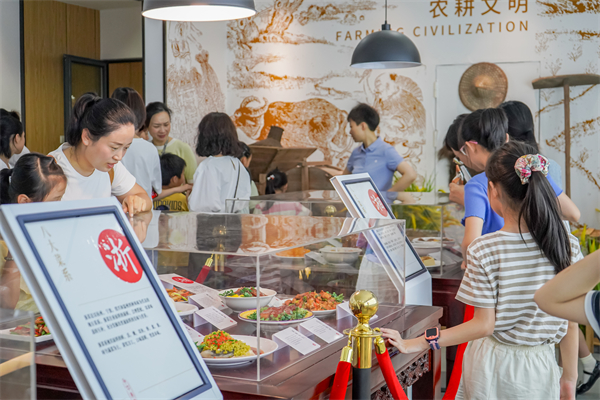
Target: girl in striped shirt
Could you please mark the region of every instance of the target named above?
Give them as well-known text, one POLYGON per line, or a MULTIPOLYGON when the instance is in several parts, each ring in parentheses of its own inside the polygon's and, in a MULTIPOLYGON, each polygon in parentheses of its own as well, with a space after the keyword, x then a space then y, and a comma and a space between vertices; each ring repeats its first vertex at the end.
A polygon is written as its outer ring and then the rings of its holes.
POLYGON ((437 341, 422 337, 404 341, 396 330, 382 329, 383 335, 403 353, 422 352, 430 347, 451 346, 469 341, 463 360, 463 373, 456 399, 574 399, 577 376, 577 325, 549 315, 539 309, 534 300, 535 292, 559 272, 581 258, 578 242, 567 230, 561 219, 560 208, 551 185, 547 180, 548 162, 529 145, 518 142, 508 142, 492 154, 486 167, 489 183, 488 194, 492 209, 505 220, 502 229, 475 239, 467 249, 467 269, 457 296, 458 300, 475 307, 473 320, 441 332, 437 341), (560 344, 563 370, 562 375, 555 360, 554 344, 560 344))

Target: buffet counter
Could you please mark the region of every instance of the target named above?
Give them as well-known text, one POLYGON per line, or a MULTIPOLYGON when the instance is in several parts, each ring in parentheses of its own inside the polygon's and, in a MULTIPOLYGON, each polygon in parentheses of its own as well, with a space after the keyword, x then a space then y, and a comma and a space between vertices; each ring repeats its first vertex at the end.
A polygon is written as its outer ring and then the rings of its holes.
MULTIPOLYGON (((341 351, 346 342, 340 341, 334 345, 316 352, 297 363, 292 367, 276 373, 264 380, 256 382, 249 379, 215 376, 215 380, 226 399, 311 399, 328 397, 341 351)), ((441 389, 440 375, 441 369, 440 351, 427 351, 422 354, 400 355, 395 348, 389 348, 391 359, 401 383, 405 387, 413 386, 413 399, 440 399, 441 389)), ((81 398, 64 362, 53 342, 37 344, 36 362, 38 399, 70 399, 81 398)), ((438 307, 407 306, 404 310, 384 318, 372 325, 387 327, 400 330, 405 338, 413 338, 422 334, 428 327, 439 326, 439 321, 442 316, 442 309, 438 307)), ((384 379, 376 359, 373 354, 373 366, 371 372, 372 398, 385 399, 387 394, 384 379)), ((352 320, 348 318, 347 325, 352 327, 352 320)))

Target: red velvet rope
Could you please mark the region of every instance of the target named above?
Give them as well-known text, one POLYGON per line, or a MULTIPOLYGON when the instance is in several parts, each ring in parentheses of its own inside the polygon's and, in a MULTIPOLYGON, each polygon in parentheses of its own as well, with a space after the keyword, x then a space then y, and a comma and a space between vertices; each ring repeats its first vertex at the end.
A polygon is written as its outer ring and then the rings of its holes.
POLYGON ((386 350, 383 354, 376 353, 378 362, 385 379, 387 385, 394 399, 395 400, 408 400, 408 398, 399 382, 390 358, 389 354, 386 350))
POLYGON ((351 363, 343 361, 340 361, 338 364, 332 388, 330 396, 330 400, 342 400, 345 398, 348 385, 350 371, 352 367, 351 363))
MULTIPOLYGON (((454 400, 456 396, 462 375, 462 370, 463 358, 464 352, 467 346, 467 343, 463 343, 458 346, 456 358, 454 364, 453 369, 449 383, 445 393, 442 400, 454 400)), ((465 310, 465 314, 463 322, 466 322, 472 319, 474 314, 474 307, 466 304, 465 310)))

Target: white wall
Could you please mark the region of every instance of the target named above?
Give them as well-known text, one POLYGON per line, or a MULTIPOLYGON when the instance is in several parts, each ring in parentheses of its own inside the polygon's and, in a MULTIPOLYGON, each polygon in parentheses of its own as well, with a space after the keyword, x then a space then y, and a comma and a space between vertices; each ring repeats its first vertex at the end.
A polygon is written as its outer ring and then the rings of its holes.
POLYGON ((101 10, 100 15, 101 51, 101 59, 107 59, 142 58, 143 54, 141 3, 135 7, 101 10))
POLYGON ((19 0, 2 0, 0 3, 0 107, 5 109, 21 111, 20 49, 19 6, 19 0))

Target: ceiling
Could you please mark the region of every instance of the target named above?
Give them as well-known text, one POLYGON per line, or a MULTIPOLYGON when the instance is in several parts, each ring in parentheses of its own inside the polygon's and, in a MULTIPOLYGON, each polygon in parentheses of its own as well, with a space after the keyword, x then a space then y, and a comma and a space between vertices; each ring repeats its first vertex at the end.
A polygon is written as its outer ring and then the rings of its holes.
POLYGON ((58 0, 63 2, 83 7, 99 10, 113 9, 120 8, 129 8, 136 7, 141 8, 141 1, 137 0, 58 0))

